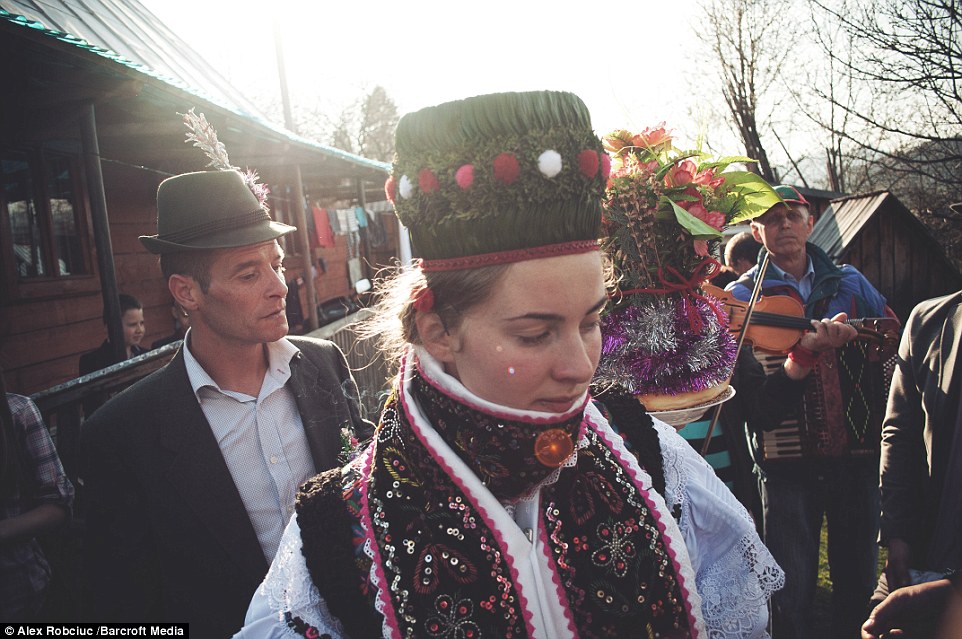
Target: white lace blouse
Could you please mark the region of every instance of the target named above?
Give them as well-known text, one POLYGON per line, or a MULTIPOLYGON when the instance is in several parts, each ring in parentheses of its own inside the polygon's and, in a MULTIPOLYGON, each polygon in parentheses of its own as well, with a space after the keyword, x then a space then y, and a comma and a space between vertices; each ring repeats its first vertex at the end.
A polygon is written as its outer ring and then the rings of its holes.
MULTIPOLYGON (((697 635, 714 639, 767 637, 768 597, 784 585, 784 574, 758 536, 750 516, 708 465, 673 428, 655 419, 664 462, 666 513, 680 505, 681 516, 676 529, 672 516, 665 517, 668 535, 682 535, 689 557, 679 557, 685 577, 694 576, 697 589, 692 598, 697 635)), ((300 637, 284 621, 288 612, 333 638, 348 638, 339 620, 331 615, 311 579, 301 549, 301 535, 296 516, 288 526, 267 576, 252 598, 243 628, 235 637, 254 639, 300 637)), ((465 484, 476 493, 503 533, 520 580, 530 584, 524 591, 539 594, 527 600, 536 639, 566 638, 571 636, 556 594, 545 585, 552 583, 550 568, 538 543, 538 492, 511 509, 501 506, 479 480, 465 484)), ((456 471, 465 472, 476 480, 454 451, 450 450, 422 417, 416 415, 414 427, 422 429, 456 471)), ((613 432, 597 409, 589 404, 587 418, 604 430, 620 453, 629 457, 622 439, 613 432)), ((441 375, 450 392, 484 404, 453 379, 427 365, 432 378, 441 375)), ((636 464, 634 469, 650 487, 650 477, 636 464)), ((391 629, 384 626, 384 636, 391 636, 391 629)))

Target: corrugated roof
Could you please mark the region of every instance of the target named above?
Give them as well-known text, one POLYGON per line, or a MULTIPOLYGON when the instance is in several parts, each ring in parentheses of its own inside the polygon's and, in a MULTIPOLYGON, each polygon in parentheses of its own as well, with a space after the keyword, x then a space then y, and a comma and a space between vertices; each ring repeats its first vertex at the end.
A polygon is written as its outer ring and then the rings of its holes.
POLYGON ((863 227, 890 197, 894 198, 887 190, 833 200, 830 206, 821 215, 815 225, 809 240, 822 249, 835 261, 839 260, 842 253, 863 227))
POLYGON ((210 100, 236 113, 259 119, 266 119, 247 98, 235 90, 228 81, 203 61, 199 54, 138 2, 130 0, 86 0, 82 2, 22 0, 0 0, 0 16, 38 30, 67 43, 87 50, 210 100))
POLYGON ((226 79, 204 61, 200 55, 136 0, 0 0, 0 18, 26 29, 31 29, 70 45, 85 50, 214 104, 237 115, 253 121, 296 143, 312 147, 324 153, 361 166, 388 171, 389 164, 368 159, 303 138, 272 123, 240 92, 226 79))

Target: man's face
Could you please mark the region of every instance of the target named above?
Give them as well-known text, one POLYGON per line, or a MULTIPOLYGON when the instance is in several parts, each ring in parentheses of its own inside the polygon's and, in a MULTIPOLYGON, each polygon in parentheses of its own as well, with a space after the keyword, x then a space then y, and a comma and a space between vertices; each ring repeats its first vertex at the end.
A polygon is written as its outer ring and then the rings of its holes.
POLYGON ((765 246, 774 259, 794 257, 805 252, 805 244, 813 229, 814 220, 810 215, 806 206, 792 203, 777 205, 752 222, 751 226, 754 238, 765 246))
POLYGON ((198 308, 192 315, 193 324, 202 323, 222 340, 245 344, 273 342, 287 335, 289 329, 285 309, 288 288, 284 278, 283 251, 275 240, 263 243, 219 251, 210 268, 210 286, 206 292, 197 291, 198 308))

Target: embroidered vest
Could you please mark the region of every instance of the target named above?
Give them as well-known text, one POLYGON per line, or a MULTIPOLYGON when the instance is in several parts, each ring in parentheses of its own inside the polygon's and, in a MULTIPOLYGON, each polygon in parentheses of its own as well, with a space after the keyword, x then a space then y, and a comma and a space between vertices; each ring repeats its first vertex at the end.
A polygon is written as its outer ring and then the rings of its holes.
MULTIPOLYGON (((377 437, 354 472, 326 472, 305 485, 297 503, 306 563, 317 588, 331 610, 352 637, 380 636, 382 616, 375 611, 374 597, 381 595, 388 626, 398 628, 400 636, 528 637, 532 629, 526 621, 523 601, 503 539, 468 490, 464 490, 412 427, 409 413, 395 395, 386 405, 377 437), (378 588, 368 583, 370 559, 358 550, 365 538, 376 548, 378 588)), ((550 556, 558 590, 572 628, 582 637, 629 636, 690 637, 694 633, 684 589, 695 585, 681 583, 668 539, 645 492, 595 429, 578 414, 569 424, 549 424, 574 431, 580 442, 575 465, 558 470, 540 470, 521 449, 528 448, 538 425, 491 417, 452 398, 418 376, 411 384, 419 405, 439 433, 501 500, 523 496, 525 488, 536 489, 549 474, 557 472, 557 480, 541 488, 540 514, 541 542, 550 556)))

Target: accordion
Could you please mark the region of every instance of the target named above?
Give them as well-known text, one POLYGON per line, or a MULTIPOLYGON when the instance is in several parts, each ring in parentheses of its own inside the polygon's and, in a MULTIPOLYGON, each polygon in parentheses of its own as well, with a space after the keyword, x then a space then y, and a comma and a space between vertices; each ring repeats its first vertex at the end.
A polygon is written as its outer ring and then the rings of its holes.
MULTIPOLYGON (((757 433, 756 461, 769 464, 783 460, 872 457, 879 454, 881 429, 885 413, 888 394, 896 361, 900 327, 898 320, 891 318, 867 318, 849 322, 880 333, 881 339, 869 342, 857 339, 836 350, 823 353, 809 377, 802 402, 775 429, 757 433)), ((775 355, 756 350, 755 355, 768 374, 775 372, 785 360, 785 355, 775 355)))

